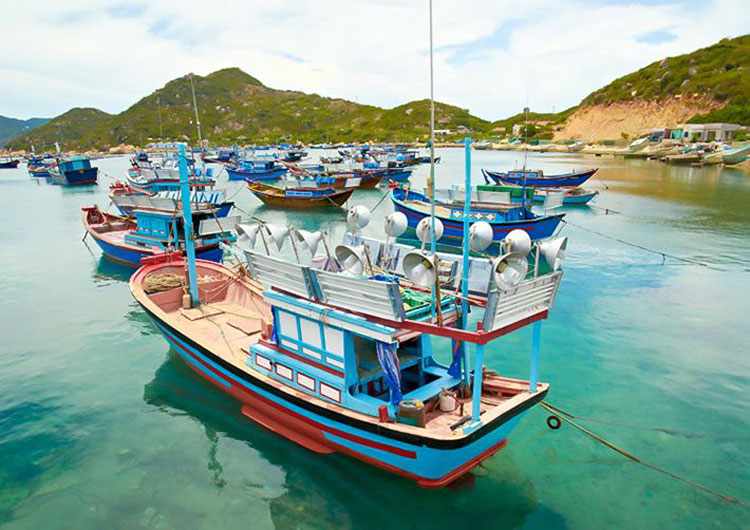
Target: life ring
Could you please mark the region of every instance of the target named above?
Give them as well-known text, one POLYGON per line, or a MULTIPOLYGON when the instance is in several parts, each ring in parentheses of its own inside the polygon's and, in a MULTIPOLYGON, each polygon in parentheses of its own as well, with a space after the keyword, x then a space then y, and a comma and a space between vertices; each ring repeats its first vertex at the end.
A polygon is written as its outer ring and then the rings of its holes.
POLYGON ((555 415, 550 415, 546 420, 546 422, 549 428, 553 430, 556 430, 560 428, 562 423, 559 417, 555 415))

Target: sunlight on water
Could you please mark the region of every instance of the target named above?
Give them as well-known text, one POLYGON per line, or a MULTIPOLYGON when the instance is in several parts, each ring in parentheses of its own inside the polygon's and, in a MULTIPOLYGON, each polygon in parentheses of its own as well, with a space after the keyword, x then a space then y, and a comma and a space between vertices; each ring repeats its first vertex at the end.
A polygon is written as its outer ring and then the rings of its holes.
MULTIPOLYGON (((466 528, 737 528, 747 523, 747 510, 730 505, 620 457, 568 427, 552 432, 544 425, 545 411, 534 408, 516 428, 508 446, 479 469, 472 488, 429 491, 342 456, 313 454, 243 419, 237 403, 197 377, 177 359, 128 293, 129 270, 101 259, 95 244, 82 244, 81 206, 110 204, 105 192, 113 177, 124 177, 126 157, 96 161, 103 174, 98 187, 68 190, 28 177, 24 169, 0 170, 0 186, 4 207, 0 227, 4 240, 0 263, 0 524, 4 528, 466 528)), ((529 156, 529 164, 555 173, 597 165, 602 169, 589 185, 602 191, 592 208, 569 208, 563 234, 571 237, 559 299, 543 329, 541 377, 552 384, 548 400, 576 414, 664 430, 652 430, 616 425, 586 424, 645 460, 750 502, 749 358, 750 178, 738 169, 670 167, 657 162, 551 154, 529 156), (586 228, 659 251, 707 263, 721 270, 686 264, 604 238, 586 228)), ((219 179, 245 214, 310 230, 325 228, 337 239, 344 233, 344 211, 291 213, 264 208, 240 184, 219 179)), ((524 330, 497 341, 487 351, 487 365, 509 375, 526 377, 531 332, 524 330)), ((436 177, 440 186, 463 183, 463 150, 442 150, 436 177)), ((509 169, 522 161, 523 154, 477 151, 472 156, 476 184, 482 168, 509 169)), ((386 199, 376 209, 368 233, 379 238, 383 216, 393 209, 386 199)), ((384 191, 358 191, 352 201, 375 207, 384 191)), ((422 190, 429 168, 421 166, 412 180, 414 189, 422 190)))

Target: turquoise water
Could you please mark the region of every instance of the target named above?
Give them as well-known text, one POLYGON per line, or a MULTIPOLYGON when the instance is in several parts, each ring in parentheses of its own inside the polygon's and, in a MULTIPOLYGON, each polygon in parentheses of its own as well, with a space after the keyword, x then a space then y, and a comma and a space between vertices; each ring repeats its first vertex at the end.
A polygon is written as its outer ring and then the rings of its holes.
MULTIPOLYGON (((508 446, 487 462, 470 488, 429 491, 340 455, 317 456, 245 420, 235 402, 197 377, 179 361, 130 297, 127 287, 128 269, 103 261, 94 243, 82 244, 81 205, 108 205, 106 176, 98 187, 68 190, 35 180, 21 170, 0 170, 1 217, 0 286, 0 525, 4 528, 466 528, 741 528, 748 521, 748 510, 725 502, 622 458, 567 426, 550 432, 543 409, 534 408, 516 428, 508 446)), ((570 225, 561 232, 571 237, 564 281, 555 307, 542 332, 541 379, 551 382, 549 401, 575 414, 667 430, 650 430, 618 425, 584 423, 644 459, 750 503, 750 404, 748 400, 750 323, 750 176, 733 169, 668 167, 657 162, 547 154, 530 156, 531 165, 554 171, 600 165, 600 176, 591 182, 603 192, 594 204, 620 212, 607 214, 602 208, 567 209, 573 224, 669 253, 713 264, 718 270, 676 262, 612 241, 570 225)), ((242 210, 270 221, 292 220, 300 228, 324 227, 340 236, 344 214, 338 211, 294 214, 265 209, 246 191, 233 182, 228 187, 242 210)), ((527 376, 530 334, 524 330, 493 343, 487 350, 487 364, 510 376, 527 376)), ((436 178, 444 186, 463 181, 463 152, 444 149, 436 178)), ((477 179, 480 167, 508 168, 523 156, 517 153, 475 152, 473 162, 477 179)), ((122 178, 128 159, 116 158, 96 162, 104 173, 122 178)), ((369 234, 380 236, 380 218, 392 208, 387 200, 378 207, 369 234)), ((355 201, 375 206, 383 191, 356 193, 355 201)), ((413 180, 415 189, 423 185, 428 168, 421 167, 413 180)))

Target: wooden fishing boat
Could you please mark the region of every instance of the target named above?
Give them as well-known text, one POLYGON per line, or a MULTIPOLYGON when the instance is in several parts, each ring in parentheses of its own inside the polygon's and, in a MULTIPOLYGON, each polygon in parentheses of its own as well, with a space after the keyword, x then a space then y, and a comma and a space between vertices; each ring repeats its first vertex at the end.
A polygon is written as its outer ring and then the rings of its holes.
MULTIPOLYGON (((174 210, 181 199, 181 193, 179 189, 171 190, 165 190, 154 193, 149 193, 135 189, 129 185, 116 181, 110 188, 108 194, 110 199, 123 216, 133 216, 135 210, 141 208, 174 210)), ((199 210, 213 211, 214 215, 218 218, 227 217, 235 204, 231 201, 226 201, 224 191, 208 191, 201 189, 193 189, 190 200, 194 209, 199 210)))
POLYGON ((355 188, 349 188, 335 189, 330 187, 316 188, 285 188, 273 186, 259 182, 247 182, 248 189, 260 200, 268 206, 297 209, 314 209, 335 206, 340 207, 349 199, 355 188))
POLYGON ((18 159, 7 159, 3 160, 0 160, 0 169, 12 169, 18 167, 18 166, 20 162, 18 159))
POLYGON ((73 186, 97 184, 98 172, 98 168, 92 166, 91 162, 88 158, 79 156, 75 156, 65 159, 60 159, 55 166, 51 166, 49 170, 49 176, 55 184, 66 186, 73 186))
POLYGON ((287 171, 287 167, 278 163, 275 155, 267 157, 266 156, 247 159, 239 164, 227 164, 225 167, 229 180, 261 181, 278 179, 287 171))
MULTIPOLYGON (((516 204, 499 203, 487 192, 486 196, 480 195, 477 201, 472 203, 470 215, 472 221, 486 221, 492 228, 494 241, 499 241, 506 237, 512 230, 519 229, 528 233, 532 241, 552 236, 565 214, 545 215, 536 215, 527 208, 516 204)), ((406 215, 409 227, 415 229, 421 220, 430 216, 430 202, 428 198, 417 192, 400 188, 395 188, 390 191, 395 210, 406 215)), ((463 239, 463 221, 464 215, 463 202, 459 200, 449 202, 436 199, 435 216, 443 222, 445 243, 460 246, 463 239)))
POLYGON ((320 187, 331 187, 335 189, 352 188, 369 189, 373 189, 377 186, 387 173, 385 169, 365 169, 337 170, 333 169, 318 171, 311 170, 292 164, 288 165, 290 177, 282 180, 283 185, 289 186, 289 183, 297 182, 299 187, 309 186, 320 187))
POLYGON ((307 154, 304 150, 298 149, 290 149, 283 152, 282 161, 292 163, 302 160, 307 154))
MULTIPOLYGON (((177 353, 195 373, 236 399, 242 415, 318 454, 339 452, 431 488, 446 486, 506 446, 510 433, 526 411, 544 398, 550 385, 537 381, 541 321, 549 316, 562 277, 557 256, 548 271, 535 268, 533 275, 517 275, 511 284, 504 284, 509 277, 471 278, 473 273, 489 273, 480 261, 471 259, 465 244, 460 278, 461 300, 447 290, 438 303, 418 277, 427 268, 423 262, 414 267, 403 266, 407 279, 383 264, 393 263, 389 256, 376 263, 390 272, 386 275, 330 272, 246 249, 247 270, 195 259, 191 239, 187 239, 187 259, 170 254, 148 258, 130 279, 130 292, 177 353), (529 380, 505 377, 484 367, 485 344, 529 324, 533 326, 529 380), (450 365, 441 362, 434 356, 433 337, 453 339, 450 365), (476 331, 468 329, 466 319, 470 305, 484 313, 476 331), (469 355, 472 344, 475 351, 473 364, 469 355)), ((186 171, 183 178, 183 193, 188 193, 186 171)), ((190 226, 190 212, 185 210, 185 225, 190 226)), ((428 260, 439 268, 439 255, 428 260)), ((439 293, 442 279, 432 286, 439 293)), ((370 253, 372 260, 383 253, 370 253)))
POLYGON ((544 175, 543 171, 539 170, 516 170, 503 173, 490 171, 482 169, 482 173, 487 183, 494 182, 500 184, 524 185, 539 188, 577 187, 581 185, 597 172, 598 168, 594 168, 582 171, 555 175, 544 175))
MULTIPOLYGON (((97 206, 83 208, 83 223, 87 233, 94 239, 107 258, 126 265, 139 267, 144 257, 154 256, 174 251, 185 251, 183 221, 181 210, 169 209, 162 204, 162 209, 137 209, 133 211, 135 219, 102 212, 97 206)), ((199 210, 193 213, 194 225, 198 227, 194 234, 196 253, 201 259, 219 262, 222 258, 223 251, 218 244, 223 241, 231 241, 236 238, 228 231, 234 228, 239 218, 226 218, 219 223, 215 220, 211 211, 199 210)))
POLYGON ((746 160, 750 154, 750 143, 736 148, 722 149, 703 155, 702 162, 712 164, 718 164, 722 163, 728 165, 740 163, 746 160))
POLYGON ((27 162, 27 169, 30 176, 39 178, 42 177, 50 177, 49 169, 54 165, 54 160, 47 159, 37 156, 32 156, 27 162))
MULTIPOLYGON (((179 170, 176 168, 169 167, 167 168, 160 168, 142 169, 138 175, 132 175, 130 172, 127 177, 127 183, 133 190, 148 193, 154 193, 167 190, 176 190, 179 186, 179 170)), ((216 182, 214 181, 213 168, 207 168, 203 176, 200 167, 192 170, 190 178, 190 185, 191 189, 206 189, 214 186, 216 182)))
MULTIPOLYGON (((582 188, 538 188, 526 187, 527 199, 539 204, 543 204, 551 193, 563 193, 563 205, 585 205, 598 195, 598 191, 593 191, 582 188)), ((499 198, 497 202, 504 203, 520 203, 524 187, 518 186, 497 185, 476 186, 476 190, 481 191, 507 193, 507 200, 504 198, 499 198)))

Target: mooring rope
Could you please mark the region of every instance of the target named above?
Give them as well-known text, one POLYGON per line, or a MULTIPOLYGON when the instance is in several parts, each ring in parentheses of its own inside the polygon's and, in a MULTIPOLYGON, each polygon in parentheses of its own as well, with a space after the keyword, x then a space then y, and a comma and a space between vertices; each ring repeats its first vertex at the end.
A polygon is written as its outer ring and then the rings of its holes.
POLYGON ((583 433, 616 452, 621 454, 632 461, 676 479, 696 488, 719 497, 724 500, 747 508, 746 504, 737 498, 722 493, 684 477, 676 474, 658 466, 646 462, 627 451, 606 440, 602 437, 585 428, 573 421, 575 416, 543 401, 539 403, 545 409, 583 433))
POLYGON ((716 271, 726 272, 727 269, 720 268, 704 262, 678 256, 668 253, 662 251, 656 250, 611 236, 602 232, 579 225, 578 225, 564 219, 560 222, 574 227, 600 236, 613 241, 659 255, 662 257, 662 264, 664 264, 667 258, 669 258, 686 263, 697 265, 716 271))

